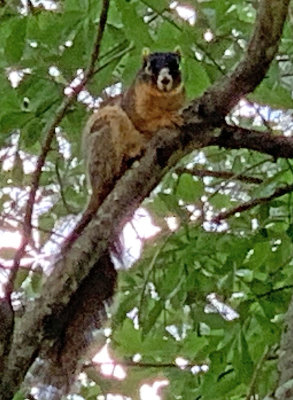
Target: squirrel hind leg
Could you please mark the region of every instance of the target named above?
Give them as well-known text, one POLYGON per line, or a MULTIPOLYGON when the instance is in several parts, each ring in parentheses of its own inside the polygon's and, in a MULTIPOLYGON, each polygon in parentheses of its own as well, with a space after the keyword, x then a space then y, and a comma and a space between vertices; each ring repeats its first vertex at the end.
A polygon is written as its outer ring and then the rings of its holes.
POLYGON ((99 203, 105 198, 104 191, 107 195, 109 191, 109 186, 113 185, 113 183, 121 166, 121 161, 114 145, 113 146, 112 135, 113 133, 109 122, 99 119, 95 121, 84 135, 84 144, 86 165, 88 180, 92 190, 92 202, 99 203))

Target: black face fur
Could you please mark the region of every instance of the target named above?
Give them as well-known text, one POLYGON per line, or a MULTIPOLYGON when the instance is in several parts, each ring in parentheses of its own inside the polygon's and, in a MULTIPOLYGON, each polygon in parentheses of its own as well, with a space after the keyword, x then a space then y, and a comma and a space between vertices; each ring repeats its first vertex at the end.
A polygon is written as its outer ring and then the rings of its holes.
POLYGON ((180 56, 178 53, 168 52, 156 52, 150 54, 144 58, 143 69, 142 67, 144 78, 151 82, 155 86, 161 91, 168 92, 175 89, 181 83, 180 60, 180 56))

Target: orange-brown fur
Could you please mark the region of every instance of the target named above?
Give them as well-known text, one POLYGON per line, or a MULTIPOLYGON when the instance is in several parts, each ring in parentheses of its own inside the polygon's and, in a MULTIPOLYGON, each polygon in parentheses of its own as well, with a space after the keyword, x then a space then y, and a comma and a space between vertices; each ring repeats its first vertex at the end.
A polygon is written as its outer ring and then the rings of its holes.
POLYGON ((135 113, 133 116, 133 124, 142 132, 154 133, 161 128, 171 128, 177 125, 182 125, 182 118, 178 111, 183 107, 185 98, 184 93, 181 86, 170 92, 161 92, 149 85, 144 83, 140 83, 135 86, 135 113))
POLYGON ((92 211, 96 210, 105 196, 115 180, 118 176, 124 162, 130 159, 138 156, 144 147, 144 139, 141 135, 135 128, 130 119, 120 105, 111 104, 103 107, 91 116, 84 131, 83 144, 85 155, 85 160, 88 173, 88 177, 92 192, 88 208, 92 211))
POLYGON ((87 224, 113 186, 128 161, 141 155, 152 136, 161 128, 171 128, 182 123, 180 111, 184 104, 185 98, 184 90, 181 84, 167 92, 160 91, 155 85, 145 81, 141 69, 132 86, 121 95, 104 102, 96 113, 91 116, 85 128, 83 136, 83 144, 85 155, 85 160, 88 173, 89 182, 92 189, 92 193, 86 210, 80 222, 74 231, 74 237, 78 235, 87 224))
POLYGON ((180 113, 185 101, 185 94, 183 86, 179 85, 169 92, 162 92, 155 86, 143 81, 139 72, 137 78, 129 89, 124 93, 103 104, 98 111, 91 116, 84 131, 84 146, 86 154, 86 161, 89 178, 93 193, 88 207, 96 209, 103 199, 99 189, 111 184, 120 173, 123 162, 141 155, 153 135, 161 128, 171 128, 182 124, 182 118, 180 113))

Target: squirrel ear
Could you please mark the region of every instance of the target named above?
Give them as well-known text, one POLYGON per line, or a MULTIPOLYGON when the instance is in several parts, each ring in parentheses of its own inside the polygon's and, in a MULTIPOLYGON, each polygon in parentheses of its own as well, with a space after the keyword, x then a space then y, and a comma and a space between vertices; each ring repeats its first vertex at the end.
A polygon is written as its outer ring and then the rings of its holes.
POLYGON ((143 61, 146 61, 150 53, 150 49, 146 47, 144 47, 142 51, 142 55, 143 61))
POLYGON ((177 54, 177 55, 179 59, 180 62, 181 58, 182 54, 181 49, 179 45, 177 45, 174 49, 174 53, 177 54))

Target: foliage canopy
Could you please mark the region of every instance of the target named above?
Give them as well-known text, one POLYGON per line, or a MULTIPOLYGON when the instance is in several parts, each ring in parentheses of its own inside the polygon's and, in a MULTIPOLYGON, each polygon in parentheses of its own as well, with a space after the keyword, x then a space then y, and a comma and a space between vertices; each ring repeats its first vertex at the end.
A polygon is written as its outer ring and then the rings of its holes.
MULTIPOLYGON (((164 178, 143 204, 161 233, 145 241, 142 255, 131 269, 120 270, 114 309, 106 326, 111 328, 110 335, 97 334, 96 352, 107 342, 114 359, 127 369, 127 377, 122 381, 103 377, 98 366, 86 363, 75 391, 84 400, 104 399, 110 393, 138 400, 140 385, 167 378, 169 385, 164 391, 163 399, 238 400, 264 398, 275 391, 279 383, 278 362, 281 336, 293 286, 293 203, 291 190, 278 197, 278 189, 293 185, 293 161, 288 158, 273 157, 266 150, 259 152, 244 148, 231 150, 217 146, 206 146, 185 156, 164 178), (180 367, 180 357, 186 361, 186 367, 180 367)), ((95 100, 130 84, 141 63, 141 48, 148 47, 153 51, 169 51, 179 44, 183 55, 182 70, 189 100, 196 98, 215 82, 234 69, 242 58, 254 26, 258 2, 241 0, 171 2, 167 0, 111 0, 97 65, 90 79, 74 101, 74 79, 87 69, 91 56, 103 2, 94 0, 67 0, 25 3, 1 0, 0 5, 0 137, 2 170, 0 182, 1 235, 12 238, 10 243, 2 240, 0 277, 5 283, 16 252, 14 244, 22 228, 33 171, 36 167, 37 157, 42 153, 45 136, 68 95, 73 99, 60 119, 42 170, 32 217, 32 236, 21 259, 13 284, 13 298, 16 315, 42 294, 53 254, 57 252, 63 239, 86 204, 87 190, 81 151, 81 132, 95 100), (191 15, 189 20, 180 17, 183 7, 191 15)), ((271 137, 292 137, 293 31, 291 6, 288 20, 285 25, 277 54, 266 76, 256 90, 242 99, 226 118, 228 124, 267 133, 271 137)), ((36 374, 25 379, 22 392, 15 394, 14 400, 26 399, 23 394, 42 385, 36 374)), ((35 399, 51 398, 48 387, 35 399)))

